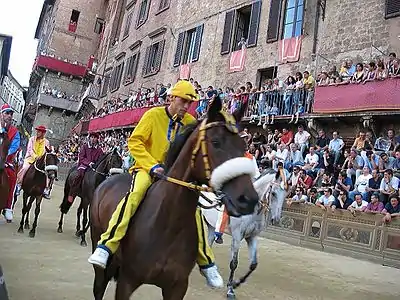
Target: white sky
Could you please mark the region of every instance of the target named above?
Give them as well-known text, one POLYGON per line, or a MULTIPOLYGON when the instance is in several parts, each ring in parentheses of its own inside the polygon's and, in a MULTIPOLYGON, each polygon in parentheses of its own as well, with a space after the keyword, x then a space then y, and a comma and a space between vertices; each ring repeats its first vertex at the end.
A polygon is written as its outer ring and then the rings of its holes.
POLYGON ((10 62, 9 68, 14 76, 22 86, 29 86, 29 79, 36 53, 37 42, 34 38, 36 28, 40 15, 41 10, 44 0, 0 0, 0 8, 1 12, 0 21, 0 33, 10 35, 13 37, 10 62))

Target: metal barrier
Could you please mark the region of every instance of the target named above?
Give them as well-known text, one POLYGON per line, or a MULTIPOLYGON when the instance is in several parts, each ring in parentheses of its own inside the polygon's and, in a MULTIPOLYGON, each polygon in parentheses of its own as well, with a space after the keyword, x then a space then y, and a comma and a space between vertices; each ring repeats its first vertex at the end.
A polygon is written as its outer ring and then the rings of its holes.
POLYGON ((377 215, 359 212, 354 216, 347 210, 324 211, 319 207, 302 204, 292 204, 291 208, 284 205, 283 214, 279 224, 271 225, 261 234, 265 237, 297 245, 371 261, 382 264, 395 267, 400 269, 400 218, 395 218, 389 223, 382 223, 383 214, 377 215))
POLYGON ((239 99, 242 101, 249 99, 249 104, 244 117, 248 117, 265 115, 286 116, 294 115, 297 113, 302 114, 311 113, 314 97, 314 91, 309 91, 303 89, 299 90, 291 90, 283 92, 275 91, 261 92, 257 92, 249 94, 242 94, 239 99))

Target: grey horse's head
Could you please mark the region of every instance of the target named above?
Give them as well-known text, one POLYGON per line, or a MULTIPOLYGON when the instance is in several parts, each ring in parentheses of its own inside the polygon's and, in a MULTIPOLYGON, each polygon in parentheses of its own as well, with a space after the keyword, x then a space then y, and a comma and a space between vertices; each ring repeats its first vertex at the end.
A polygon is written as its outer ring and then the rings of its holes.
POLYGON ((275 221, 279 221, 281 217, 282 213, 282 208, 285 201, 288 193, 287 188, 287 181, 284 169, 279 169, 277 173, 274 169, 268 169, 254 182, 254 186, 259 196, 261 204, 269 207, 270 215, 271 219, 275 221))

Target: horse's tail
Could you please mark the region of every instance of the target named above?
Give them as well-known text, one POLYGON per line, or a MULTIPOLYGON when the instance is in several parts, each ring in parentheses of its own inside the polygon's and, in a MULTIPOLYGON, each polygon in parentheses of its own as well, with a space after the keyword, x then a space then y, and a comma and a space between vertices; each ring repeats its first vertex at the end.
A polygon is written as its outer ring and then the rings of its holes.
POLYGON ((68 195, 69 197, 72 182, 73 176, 71 176, 76 168, 74 167, 69 171, 67 177, 65 181, 64 190, 64 194, 62 202, 59 207, 62 214, 67 214, 73 203, 73 202, 68 201, 68 195))

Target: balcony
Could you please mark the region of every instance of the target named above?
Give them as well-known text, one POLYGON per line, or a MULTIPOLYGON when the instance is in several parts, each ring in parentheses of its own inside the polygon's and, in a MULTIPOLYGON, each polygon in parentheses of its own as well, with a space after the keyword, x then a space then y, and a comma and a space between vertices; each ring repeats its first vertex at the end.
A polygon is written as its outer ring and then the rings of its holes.
POLYGON ((249 94, 241 95, 239 99, 241 101, 249 99, 249 106, 245 114, 244 120, 248 121, 252 119, 258 120, 260 115, 274 115, 275 119, 287 119, 299 112, 300 118, 309 117, 353 116, 364 114, 367 110, 369 114, 376 114, 380 115, 400 113, 400 79, 395 78, 377 82, 369 82, 365 84, 350 84, 338 86, 332 86, 316 87, 314 95, 304 90, 288 93, 270 92, 249 94), (265 101, 265 105, 260 105, 261 101, 265 101))
POLYGON ((34 68, 39 67, 50 70, 56 72, 60 72, 64 74, 79 77, 85 77, 87 70, 87 66, 77 63, 72 63, 68 61, 62 60, 55 57, 43 55, 40 55, 35 59, 34 68))

